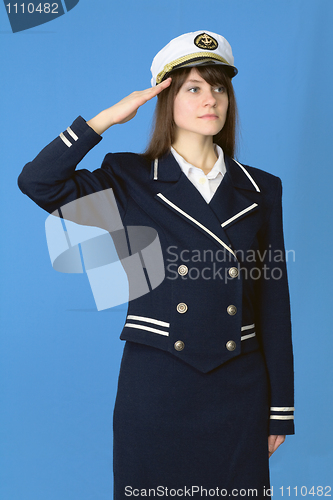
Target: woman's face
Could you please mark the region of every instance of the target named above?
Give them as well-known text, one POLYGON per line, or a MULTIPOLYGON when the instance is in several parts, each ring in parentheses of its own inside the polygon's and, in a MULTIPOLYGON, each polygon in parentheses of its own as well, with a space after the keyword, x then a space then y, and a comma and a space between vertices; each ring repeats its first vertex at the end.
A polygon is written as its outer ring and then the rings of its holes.
POLYGON ((188 132, 208 136, 216 135, 223 127, 225 123, 228 107, 228 97, 227 92, 224 86, 213 87, 202 78, 197 70, 193 68, 176 96, 174 102, 174 121, 177 127, 177 135, 188 132))

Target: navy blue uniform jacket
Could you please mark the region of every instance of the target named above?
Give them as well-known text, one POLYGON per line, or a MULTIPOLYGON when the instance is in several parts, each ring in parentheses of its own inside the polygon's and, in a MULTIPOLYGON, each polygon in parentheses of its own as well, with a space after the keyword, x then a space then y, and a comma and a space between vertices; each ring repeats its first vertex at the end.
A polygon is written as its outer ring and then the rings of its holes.
POLYGON ((270 393, 269 434, 290 434, 294 432, 293 409, 293 363, 289 298, 282 224, 281 196, 282 192, 280 179, 259 169, 243 165, 225 156, 226 173, 209 205, 182 171, 171 153, 151 163, 141 155, 130 153, 107 154, 101 167, 93 172, 84 169, 75 170, 78 163, 101 139, 80 116, 71 126, 39 153, 36 158, 25 166, 19 178, 19 188, 44 209, 51 212, 78 198, 96 192, 112 188, 124 226, 150 226, 158 232, 165 264, 165 279, 157 288, 129 303, 128 318, 121 334, 121 339, 152 346, 167 351, 202 372, 208 372, 245 352, 261 349, 266 364, 270 393))

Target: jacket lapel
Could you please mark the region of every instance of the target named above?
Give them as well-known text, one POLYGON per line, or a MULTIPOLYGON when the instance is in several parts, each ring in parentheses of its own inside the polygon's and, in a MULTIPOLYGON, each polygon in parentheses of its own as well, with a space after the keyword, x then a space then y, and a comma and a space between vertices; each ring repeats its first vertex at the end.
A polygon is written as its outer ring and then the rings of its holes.
POLYGON ((260 188, 246 168, 234 160, 226 156, 225 159, 226 169, 226 173, 220 185, 214 195, 209 205, 216 215, 219 220, 222 227, 228 236, 234 250, 247 250, 250 246, 254 235, 260 226, 262 219, 262 194, 260 188))
POLYGON ((226 173, 222 181, 209 204, 210 207, 214 212, 219 220, 222 227, 226 228, 235 223, 252 212, 258 209, 260 205, 261 197, 260 189, 253 178, 246 175, 245 171, 248 173, 240 164, 228 157, 225 157, 226 169, 226 173))
POLYGON ((227 252, 235 257, 235 246, 227 234, 229 227, 236 223, 251 213, 257 210, 260 204, 260 189, 241 165, 227 157, 225 159, 227 172, 208 205, 196 188, 181 170, 171 152, 161 159, 152 163, 151 177, 156 183, 157 192, 154 198, 204 233, 227 252))

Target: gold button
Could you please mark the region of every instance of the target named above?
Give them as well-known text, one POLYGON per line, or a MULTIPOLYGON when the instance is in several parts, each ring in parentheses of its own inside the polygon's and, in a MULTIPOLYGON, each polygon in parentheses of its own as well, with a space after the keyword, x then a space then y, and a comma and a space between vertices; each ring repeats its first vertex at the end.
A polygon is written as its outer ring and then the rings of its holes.
POLYGON ((234 351, 236 348, 236 343, 232 340, 231 340, 226 343, 226 348, 230 351, 234 351))
POLYGON ((187 274, 188 272, 188 267, 185 265, 181 265, 178 267, 178 271, 179 275, 183 276, 187 274))
POLYGON ((175 350, 180 351, 182 351, 183 350, 185 345, 183 341, 178 340, 178 341, 175 342, 174 345, 175 350))
POLYGON ((205 184, 207 179, 205 177, 201 177, 200 179, 199 177, 199 182, 201 185, 205 184))
POLYGON ((184 313, 186 312, 188 308, 186 304, 184 303, 179 303, 177 306, 177 311, 180 313, 184 313))
POLYGON ((239 271, 238 270, 236 267, 231 267, 228 272, 229 276, 233 278, 237 277, 239 275, 239 271))
POLYGON ((232 316, 233 314, 234 316, 237 312, 237 309, 235 305, 229 305, 227 308, 227 313, 232 316))

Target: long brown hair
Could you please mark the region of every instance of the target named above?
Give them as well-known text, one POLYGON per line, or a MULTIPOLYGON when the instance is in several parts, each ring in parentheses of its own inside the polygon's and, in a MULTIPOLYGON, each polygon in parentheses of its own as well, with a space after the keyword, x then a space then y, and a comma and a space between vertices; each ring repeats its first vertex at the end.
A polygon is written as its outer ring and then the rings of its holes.
MULTIPOLYGON (((172 81, 171 85, 159 94, 155 110, 154 118, 151 136, 149 144, 143 155, 150 161, 161 157, 168 152, 175 139, 176 127, 173 116, 173 106, 174 100, 181 87, 185 81, 192 68, 190 67, 176 70, 171 73, 172 81)), ((214 64, 206 66, 196 66, 196 69, 204 80, 212 86, 218 86, 223 85, 227 91, 229 103, 225 125, 219 133, 213 137, 213 142, 219 145, 228 156, 233 157, 235 153, 236 130, 238 119, 238 115, 236 101, 233 86, 230 78, 223 69, 223 65, 214 64)))

